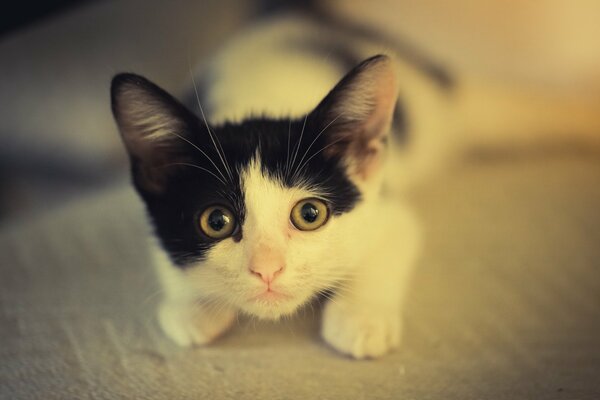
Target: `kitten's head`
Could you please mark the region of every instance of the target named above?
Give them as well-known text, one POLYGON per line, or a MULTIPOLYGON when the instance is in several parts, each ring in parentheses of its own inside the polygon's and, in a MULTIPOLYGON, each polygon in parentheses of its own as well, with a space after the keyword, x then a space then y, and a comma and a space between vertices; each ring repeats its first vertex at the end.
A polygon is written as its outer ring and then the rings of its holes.
POLYGON ((130 158, 134 185, 144 201, 159 240, 175 265, 186 275, 199 296, 222 301, 260 318, 274 318, 291 313, 317 293, 345 281, 360 254, 361 241, 368 230, 369 221, 363 211, 373 194, 378 192, 385 146, 397 93, 395 73, 392 63, 386 56, 376 56, 365 61, 348 73, 310 113, 299 119, 254 118, 239 123, 214 126, 197 117, 166 92, 142 77, 124 73, 115 77, 112 84, 112 108, 130 158))

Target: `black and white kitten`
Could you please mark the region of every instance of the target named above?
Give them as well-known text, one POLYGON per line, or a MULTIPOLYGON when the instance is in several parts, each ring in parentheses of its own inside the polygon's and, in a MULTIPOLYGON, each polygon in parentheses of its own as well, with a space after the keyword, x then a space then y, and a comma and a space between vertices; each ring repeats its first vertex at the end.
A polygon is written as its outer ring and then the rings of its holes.
MULTIPOLYGON (((577 118, 560 103, 551 103, 555 112, 549 113, 545 103, 531 103, 531 97, 497 90, 478 91, 479 86, 466 84, 450 89, 413 64, 383 55, 367 58, 344 76, 342 71, 350 56, 319 55, 319 47, 336 35, 334 31, 299 18, 279 19, 243 35, 220 53, 204 75, 202 104, 207 108, 206 116, 200 106, 199 116, 150 81, 133 74, 116 75, 112 85, 112 108, 131 161, 133 183, 145 203, 160 246, 154 246, 155 262, 165 294, 158 311, 160 324, 168 336, 180 345, 207 344, 229 328, 240 312, 268 320, 291 314, 325 291, 331 297, 323 311, 322 335, 329 344, 341 352, 359 358, 380 356, 398 345, 401 332, 402 303, 420 247, 419 224, 397 190, 439 164, 456 144, 470 141, 464 135, 475 131, 484 140, 515 138, 520 141, 522 132, 565 131, 585 127, 581 132, 595 132, 598 120, 594 111, 577 118), (398 110, 409 116, 410 142, 402 148, 392 130, 392 118, 398 110), (400 91, 402 107, 395 108, 400 91)), ((354 54, 372 53, 379 46, 359 40, 352 43, 354 54)))
POLYGON ((401 325, 401 305, 406 282, 417 253, 419 235, 415 219, 399 200, 389 200, 382 195, 386 159, 392 156, 389 144, 391 123, 398 92, 396 74, 391 58, 380 54, 361 63, 351 71, 309 112, 297 118, 250 117, 237 122, 209 123, 199 118, 161 88, 135 74, 116 75, 112 85, 112 108, 130 157, 134 185, 146 205, 161 247, 156 249, 156 262, 165 295, 159 310, 159 320, 166 334, 180 345, 207 344, 231 326, 238 311, 271 320, 293 313, 321 292, 332 289, 336 292, 323 311, 322 335, 334 348, 358 358, 380 356, 399 344, 401 325))

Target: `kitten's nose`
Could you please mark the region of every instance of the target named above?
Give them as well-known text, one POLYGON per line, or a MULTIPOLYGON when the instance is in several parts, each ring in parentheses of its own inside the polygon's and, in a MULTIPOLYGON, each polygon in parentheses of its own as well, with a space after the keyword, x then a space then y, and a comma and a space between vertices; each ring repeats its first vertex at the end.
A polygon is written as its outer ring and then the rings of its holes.
POLYGON ((277 267, 272 267, 261 265, 256 265, 258 266, 251 265, 249 269, 252 274, 257 276, 265 282, 265 283, 270 284, 283 270, 283 266, 277 267))
POLYGON ((254 254, 250 257, 249 270, 252 274, 258 277, 266 283, 269 284, 279 275, 283 272, 285 263, 284 258, 281 253, 282 252, 277 251, 271 247, 262 245, 264 246, 259 246, 254 250, 254 254))

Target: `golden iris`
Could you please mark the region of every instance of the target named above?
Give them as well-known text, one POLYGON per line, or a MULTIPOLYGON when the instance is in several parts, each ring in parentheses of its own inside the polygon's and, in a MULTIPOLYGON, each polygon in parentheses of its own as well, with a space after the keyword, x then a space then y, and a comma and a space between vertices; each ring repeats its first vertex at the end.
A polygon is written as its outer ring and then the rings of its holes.
POLYGON ((298 229, 304 231, 310 231, 315 230, 324 225, 327 221, 329 217, 329 210, 326 204, 321 200, 314 198, 308 198, 300 201, 293 207, 290 218, 294 226, 298 229))
POLYGON ((209 237, 215 239, 222 239, 231 235, 235 229, 236 223, 234 215, 227 207, 216 205, 207 208, 202 213, 200 217, 200 227, 203 233, 209 237))

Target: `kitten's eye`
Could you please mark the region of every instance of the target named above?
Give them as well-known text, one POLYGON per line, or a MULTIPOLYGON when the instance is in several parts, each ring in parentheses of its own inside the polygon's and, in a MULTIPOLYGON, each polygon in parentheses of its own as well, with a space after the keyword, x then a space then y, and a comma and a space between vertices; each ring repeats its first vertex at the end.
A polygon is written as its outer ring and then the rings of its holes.
POLYGON ((309 231, 316 230, 327 222, 329 215, 329 210, 327 206, 323 201, 313 198, 301 200, 293 207, 290 218, 294 226, 298 229, 304 231, 309 231))
POLYGON ((222 239, 230 236, 233 232, 236 225, 235 217, 231 211, 225 207, 216 205, 218 206, 212 206, 203 211, 200 217, 200 227, 203 233, 209 237, 215 239, 222 239))

